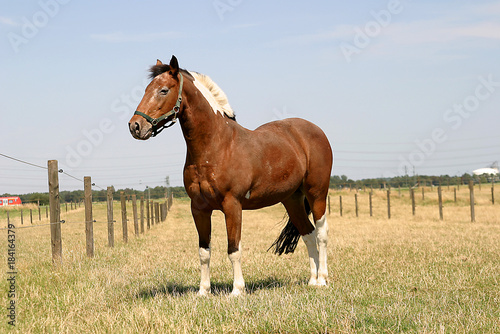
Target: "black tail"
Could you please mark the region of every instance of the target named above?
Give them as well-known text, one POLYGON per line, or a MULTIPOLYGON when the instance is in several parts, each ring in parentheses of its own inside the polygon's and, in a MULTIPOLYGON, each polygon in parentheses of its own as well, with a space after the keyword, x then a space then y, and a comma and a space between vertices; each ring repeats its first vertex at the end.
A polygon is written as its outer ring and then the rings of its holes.
MULTIPOLYGON (((288 221, 281 233, 268 250, 273 249, 273 252, 278 255, 286 254, 294 252, 297 246, 298 242, 300 238, 300 234, 296 227, 295 227, 289 218, 288 221)), ((309 215, 311 212, 310 206, 306 198, 304 202, 307 215, 309 215)))

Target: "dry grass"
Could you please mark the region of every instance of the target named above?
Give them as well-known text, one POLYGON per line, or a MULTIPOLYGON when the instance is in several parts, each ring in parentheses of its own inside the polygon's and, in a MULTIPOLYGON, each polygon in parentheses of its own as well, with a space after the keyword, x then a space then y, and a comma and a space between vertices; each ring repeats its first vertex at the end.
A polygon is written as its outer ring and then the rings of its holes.
POLYGON ((29 203, 30 204, 25 204, 13 206, 3 206, 0 208, 0 212, 4 212, 8 211, 10 212, 14 211, 27 210, 29 211, 30 209, 34 210, 38 210, 38 206, 37 204, 29 203))
MULTIPOLYGON (((84 224, 63 224, 63 267, 52 268, 50 253, 50 234, 47 226, 17 231, 18 303, 18 323, 15 330, 24 333, 98 333, 102 332, 243 333, 269 332, 300 333, 378 333, 383 332, 447 333, 466 332, 495 333, 500 331, 500 295, 498 287, 500 274, 500 205, 488 203, 489 188, 477 192, 476 223, 471 223, 466 191, 461 188, 457 204, 446 202, 444 221, 440 221, 434 193, 427 192, 424 203, 417 195, 417 215, 412 217, 407 191, 399 199, 397 190, 392 193, 392 218, 388 220, 384 191, 376 191, 373 198, 374 217, 368 215, 368 195, 359 193, 359 218, 354 215, 354 193, 342 192, 344 208, 343 217, 338 214, 338 193, 332 194, 332 212, 329 216, 330 230, 329 258, 330 286, 322 289, 308 287, 308 261, 304 245, 300 244, 295 254, 279 257, 266 252, 280 230, 278 223, 283 217, 284 210, 279 206, 244 213, 243 238, 243 270, 248 292, 243 298, 229 298, 232 286, 231 267, 226 254, 226 234, 222 213, 214 213, 212 256, 212 296, 203 299, 196 296, 199 277, 199 262, 197 254, 197 237, 187 200, 176 200, 167 220, 138 237, 130 235, 128 245, 121 241, 121 223, 115 224, 116 248, 107 248, 106 224, 94 224, 96 255, 92 260, 85 257, 84 224)), ((66 221, 83 221, 83 208, 62 215, 66 221)), ((94 216, 99 221, 105 221, 105 204, 94 204, 94 216)), ((7 293, 1 295, 1 305, 7 305, 7 293)), ((119 206, 116 202, 115 217, 120 222, 119 206)), ((7 259, 3 256, 0 263, 5 269, 7 259)), ((9 328, 5 320, 0 326, 4 330, 9 328)), ((445 198, 453 200, 453 193, 446 193, 445 198)), ((0 243, 5 250, 6 236, 0 243)), ((0 286, 7 291, 4 279, 0 286)), ((129 234, 134 232, 129 222, 129 234)))

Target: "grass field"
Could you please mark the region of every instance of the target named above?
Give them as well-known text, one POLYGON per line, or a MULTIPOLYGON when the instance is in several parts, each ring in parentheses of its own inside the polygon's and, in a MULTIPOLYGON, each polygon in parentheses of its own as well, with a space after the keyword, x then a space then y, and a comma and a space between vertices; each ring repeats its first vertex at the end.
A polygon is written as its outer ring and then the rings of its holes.
MULTIPOLYGON (((63 266, 55 269, 51 263, 49 226, 16 230, 16 303, 17 321, 15 329, 7 324, 8 286, 6 279, 1 280, 1 303, 4 314, 0 332, 41 333, 387 333, 500 333, 500 204, 492 205, 490 189, 483 186, 482 192, 476 189, 476 222, 471 224, 467 188, 460 189, 457 204, 453 200, 453 192, 445 192, 444 221, 440 221, 435 192, 427 191, 425 201, 416 192, 417 204, 416 216, 412 216, 408 192, 393 190, 391 201, 392 218, 388 219, 384 191, 374 191, 374 217, 369 217, 367 193, 359 192, 359 218, 354 214, 354 192, 343 192, 343 217, 339 216, 337 192, 331 194, 332 213, 328 216, 330 226, 329 257, 330 285, 324 289, 307 287, 309 272, 306 248, 301 241, 295 254, 278 257, 266 251, 280 232, 284 209, 280 206, 244 212, 243 233, 243 272, 247 286, 247 295, 237 298, 229 297, 232 287, 231 265, 226 252, 226 235, 223 215, 219 212, 214 213, 211 269, 212 295, 205 298, 196 297, 199 280, 197 236, 186 199, 176 199, 166 222, 154 226, 139 237, 130 235, 127 245, 122 242, 119 203, 115 203, 115 249, 107 248, 107 224, 96 223, 94 227, 96 256, 92 259, 86 258, 84 224, 63 224, 63 266)), ((61 215, 68 222, 84 221, 84 207, 61 215)), ((7 272, 7 231, 3 230, 0 244, 5 254, 0 257, 0 265, 7 272)), ((93 210, 96 221, 106 221, 106 205, 96 203, 93 210)), ((6 227, 6 217, 0 214, 0 227, 6 227)), ((129 221, 129 234, 134 232, 129 221)))

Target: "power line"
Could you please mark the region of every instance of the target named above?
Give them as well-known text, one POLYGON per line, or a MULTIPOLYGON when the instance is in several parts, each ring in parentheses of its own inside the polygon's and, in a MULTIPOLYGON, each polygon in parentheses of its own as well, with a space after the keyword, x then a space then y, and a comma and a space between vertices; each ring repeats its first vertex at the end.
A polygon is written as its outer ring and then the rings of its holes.
MULTIPOLYGON (((22 160, 16 158, 0 153, 0 156, 2 156, 9 159, 28 165, 43 169, 48 170, 48 167, 46 167, 35 164, 22 160)), ((83 183, 84 182, 83 179, 79 178, 76 177, 66 172, 65 173, 63 169, 59 169, 58 172, 63 174, 67 176, 83 183)), ((105 190, 94 183, 92 185, 103 190, 105 190)))
MULTIPOLYGON (((404 151, 366 151, 344 150, 333 150, 335 154, 339 153, 346 154, 344 153, 353 154, 407 154, 412 152, 415 148, 404 151)), ((474 151, 486 149, 494 149, 492 148, 498 149, 499 145, 496 145, 492 146, 483 146, 477 147, 461 148, 442 150, 437 150, 432 153, 442 153, 455 152, 474 151)))
POLYGON ((25 161, 12 157, 8 156, 4 154, 0 153, 0 155, 6 158, 22 163, 33 166, 39 168, 47 170, 49 168, 45 167, 31 163, 25 161))

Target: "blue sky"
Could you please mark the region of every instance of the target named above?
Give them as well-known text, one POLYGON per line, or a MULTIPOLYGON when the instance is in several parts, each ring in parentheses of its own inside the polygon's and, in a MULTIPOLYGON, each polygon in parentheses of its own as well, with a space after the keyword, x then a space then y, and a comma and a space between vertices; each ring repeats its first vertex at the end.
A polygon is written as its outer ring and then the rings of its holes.
MULTIPOLYGON (((167 62, 174 53, 182 67, 209 75, 225 91, 241 125, 253 129, 266 122, 287 117, 301 117, 318 124, 330 138, 335 154, 334 176, 343 174, 355 179, 412 174, 438 175, 442 174, 457 175, 487 166, 500 158, 500 1, 319 1, 315 2, 289 1, 210 0, 186 2, 162 1, 123 2, 115 1, 48 0, 17 2, 1 0, 0 5, 0 104, 2 127, 0 153, 45 166, 48 159, 57 159, 61 168, 79 178, 90 175, 98 186, 132 187, 137 189, 164 184, 167 174, 172 185, 181 185, 185 145, 178 125, 145 142, 134 140, 128 132, 127 124, 147 83, 147 70, 158 58, 167 62)), ((47 171, 0 157, 0 193, 24 193, 47 190, 47 171)), ((61 174, 61 190, 81 189, 82 183, 61 174)))

